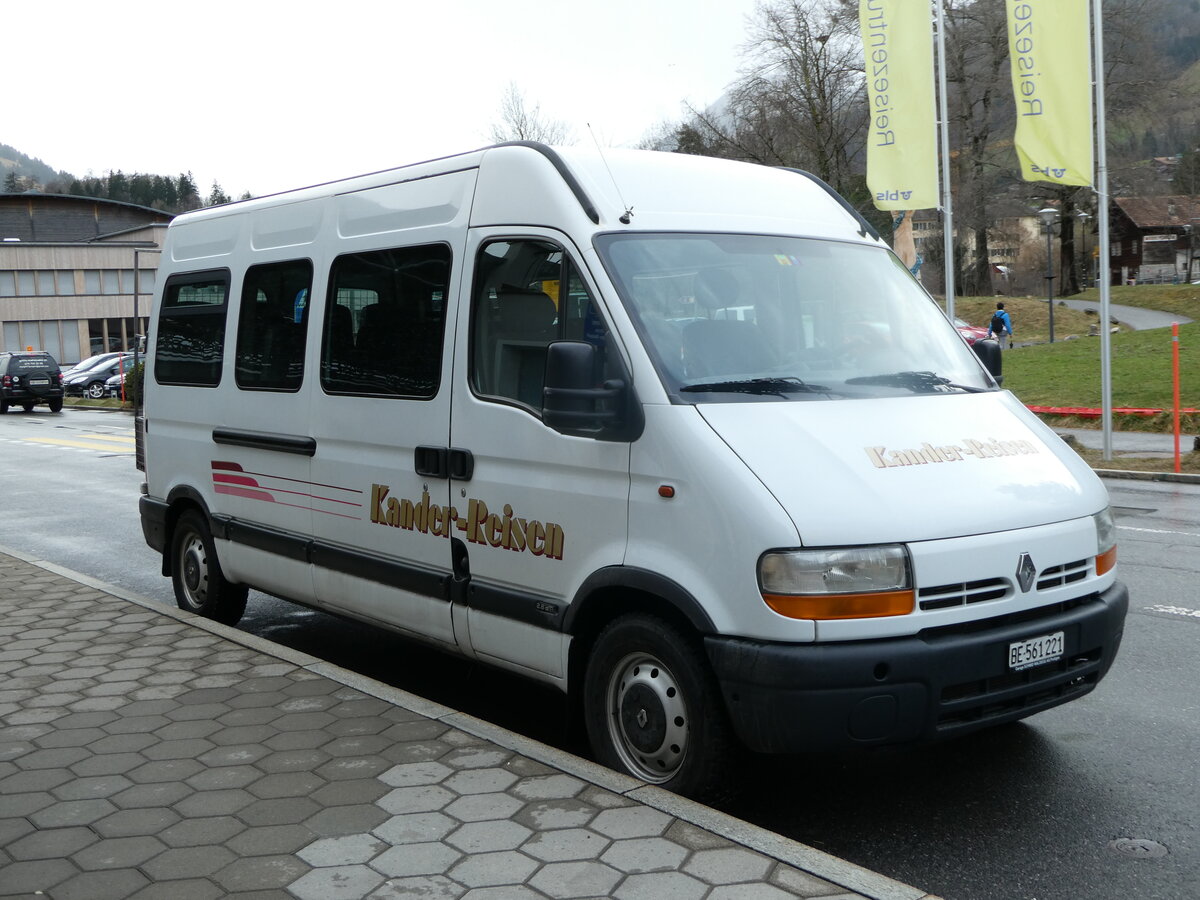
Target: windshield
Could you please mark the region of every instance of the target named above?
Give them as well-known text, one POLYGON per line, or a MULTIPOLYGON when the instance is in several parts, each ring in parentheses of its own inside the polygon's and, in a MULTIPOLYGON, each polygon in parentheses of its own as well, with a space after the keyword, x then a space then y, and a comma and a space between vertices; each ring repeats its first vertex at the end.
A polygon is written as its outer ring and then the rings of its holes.
POLYGON ((847 399, 988 390, 994 385, 938 306, 891 252, 872 246, 778 235, 674 234, 606 234, 595 238, 600 257, 631 315, 673 400, 680 403, 847 399))

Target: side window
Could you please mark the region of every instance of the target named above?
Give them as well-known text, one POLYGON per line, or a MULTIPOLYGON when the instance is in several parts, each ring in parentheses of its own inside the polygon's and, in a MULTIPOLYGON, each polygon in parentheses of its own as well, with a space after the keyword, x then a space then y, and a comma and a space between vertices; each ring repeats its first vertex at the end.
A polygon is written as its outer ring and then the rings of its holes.
POLYGON ((328 393, 375 395, 428 399, 437 395, 440 379, 452 252, 442 244, 349 254, 338 257, 331 268, 322 343, 321 384, 328 393))
POLYGON ((215 386, 220 382, 224 347, 230 278, 228 269, 172 276, 165 285, 158 323, 155 362, 155 379, 161 383, 206 386, 215 386))
POLYGON ((597 356, 596 385, 619 371, 616 356, 608 354, 608 331, 577 268, 562 248, 552 242, 536 240, 490 242, 480 250, 472 308, 471 359, 471 384, 478 395, 514 401, 535 410, 541 411, 547 345, 556 340, 588 341, 601 351, 597 356))
POLYGON ((238 328, 235 378, 242 389, 297 391, 302 381, 309 302, 313 268, 307 259, 254 266, 247 270, 242 289, 238 328))

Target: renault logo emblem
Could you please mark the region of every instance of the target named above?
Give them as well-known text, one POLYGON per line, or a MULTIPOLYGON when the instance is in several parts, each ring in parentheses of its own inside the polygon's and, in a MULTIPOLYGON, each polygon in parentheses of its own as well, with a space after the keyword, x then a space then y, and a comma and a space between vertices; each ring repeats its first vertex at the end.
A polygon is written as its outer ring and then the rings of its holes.
POLYGON ((1022 592, 1028 592, 1033 584, 1036 574, 1036 567, 1029 553, 1022 553, 1019 559, 1016 575, 1017 580, 1022 592))

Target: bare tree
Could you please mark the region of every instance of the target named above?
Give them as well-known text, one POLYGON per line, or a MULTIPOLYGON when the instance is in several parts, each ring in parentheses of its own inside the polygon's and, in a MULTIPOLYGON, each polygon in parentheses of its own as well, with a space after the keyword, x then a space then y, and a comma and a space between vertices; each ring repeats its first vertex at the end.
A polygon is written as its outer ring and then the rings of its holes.
POLYGON ((946 43, 946 74, 952 154, 951 170, 955 218, 958 233, 955 241, 956 281, 964 295, 986 296, 992 294, 988 230, 991 223, 989 200, 997 195, 999 181, 1015 170, 1016 158, 1010 141, 997 142, 993 135, 1011 128, 1012 117, 1006 10, 1002 3, 957 3, 945 0, 946 43), (968 242, 962 237, 969 232, 974 240, 968 242))
POLYGON ((855 11, 857 5, 840 0, 779 0, 759 7, 742 55, 746 61, 741 75, 720 104, 705 110, 691 109, 692 119, 680 127, 676 136, 681 148, 767 164, 801 167, 813 172, 845 194, 861 193, 861 175, 854 172, 867 119, 863 91, 861 44, 855 11))
POLYGON ((515 83, 509 82, 501 101, 500 121, 491 125, 490 138, 495 143, 518 140, 538 141, 550 144, 568 144, 574 141, 570 127, 560 120, 546 118, 536 102, 531 109, 522 92, 515 83))

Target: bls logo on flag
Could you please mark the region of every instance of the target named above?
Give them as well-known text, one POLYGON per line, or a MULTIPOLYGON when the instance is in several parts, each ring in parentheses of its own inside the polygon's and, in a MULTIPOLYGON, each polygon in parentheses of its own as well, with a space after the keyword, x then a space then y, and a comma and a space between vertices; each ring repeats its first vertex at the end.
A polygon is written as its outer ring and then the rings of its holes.
POLYGON ((932 27, 928 4, 911 0, 862 0, 859 7, 869 108, 869 132, 867 144, 867 181, 877 208, 887 210, 923 209, 938 206, 932 27))
POLYGON ((1015 143, 1024 181, 1046 181, 1067 185, 1090 185, 1092 181, 1092 111, 1089 0, 1007 0, 1009 44, 1013 90, 1017 114, 1015 143))

